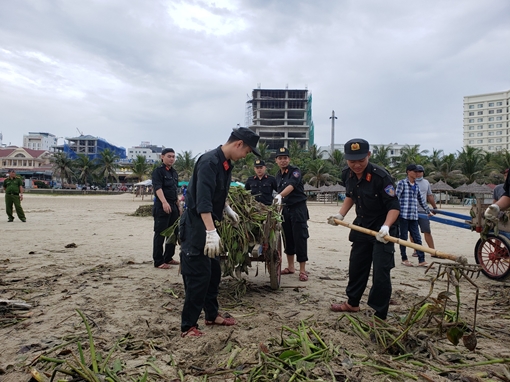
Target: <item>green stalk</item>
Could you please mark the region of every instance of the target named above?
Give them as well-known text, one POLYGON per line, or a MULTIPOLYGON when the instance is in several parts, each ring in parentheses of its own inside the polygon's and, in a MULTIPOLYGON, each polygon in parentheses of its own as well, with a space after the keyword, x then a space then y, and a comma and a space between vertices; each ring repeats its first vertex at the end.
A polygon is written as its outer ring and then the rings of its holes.
POLYGON ((86 327, 89 339, 89 343, 91 356, 92 367, 95 374, 99 372, 97 362, 95 348, 93 337, 92 335, 90 326, 85 316, 80 310, 76 309, 76 310, 81 317, 86 327))

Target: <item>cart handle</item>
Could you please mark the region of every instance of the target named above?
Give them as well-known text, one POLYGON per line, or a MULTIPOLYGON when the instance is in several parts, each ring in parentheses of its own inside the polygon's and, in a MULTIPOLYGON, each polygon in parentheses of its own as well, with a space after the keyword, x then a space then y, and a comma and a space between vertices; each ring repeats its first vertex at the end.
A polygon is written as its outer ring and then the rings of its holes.
MULTIPOLYGON (((457 256, 426 247, 421 245, 390 236, 389 234, 384 237, 385 240, 401 245, 426 252, 440 258, 451 260, 459 263, 463 265, 467 265, 468 263, 467 259, 463 256, 457 256)), ((342 226, 373 236, 377 236, 378 232, 362 227, 336 219, 334 219, 335 223, 342 226)))

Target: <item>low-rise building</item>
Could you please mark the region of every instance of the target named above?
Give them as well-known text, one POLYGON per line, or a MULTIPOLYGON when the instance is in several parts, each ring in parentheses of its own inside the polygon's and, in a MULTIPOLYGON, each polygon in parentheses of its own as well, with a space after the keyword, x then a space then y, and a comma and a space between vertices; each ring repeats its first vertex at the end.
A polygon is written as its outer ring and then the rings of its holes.
POLYGON ((29 132, 28 135, 23 135, 23 147, 35 150, 39 150, 52 151, 53 147, 58 145, 58 139, 55 135, 45 132, 29 132))
POLYGON ((9 147, 0 148, 0 173, 5 174, 8 169, 15 169, 17 174, 27 179, 51 180, 53 171, 52 170, 52 166, 50 161, 51 153, 46 150, 36 150, 14 146, 7 146, 9 147))

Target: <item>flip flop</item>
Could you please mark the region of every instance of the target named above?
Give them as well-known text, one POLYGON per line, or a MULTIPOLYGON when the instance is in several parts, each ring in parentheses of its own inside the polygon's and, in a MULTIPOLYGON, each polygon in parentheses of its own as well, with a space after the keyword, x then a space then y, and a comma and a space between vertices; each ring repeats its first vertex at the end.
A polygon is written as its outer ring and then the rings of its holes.
POLYGON ((281 273, 282 274, 294 274, 295 272, 296 271, 291 271, 287 268, 286 268, 282 270, 281 273))
POLYGON ((164 263, 159 266, 155 268, 162 269, 169 269, 171 268, 170 265, 169 265, 165 263, 164 263))
POLYGON ((172 265, 177 265, 181 264, 177 261, 173 259, 171 260, 165 264, 172 265))
POLYGON ((401 264, 409 267, 413 267, 413 264, 407 260, 404 261, 403 260, 401 264))
POLYGON ((299 276, 299 280, 304 282, 308 281, 308 276, 306 272, 300 272, 299 276))
POLYGON ((357 312, 361 309, 358 307, 354 307, 350 305, 346 302, 341 303, 343 304, 331 304, 331 305, 330 309, 335 312, 357 312))
POLYGON ((206 333, 201 332, 197 327, 191 327, 188 331, 184 332, 181 333, 181 337, 200 337, 206 333))
POLYGON ((232 317, 223 317, 220 315, 217 316, 223 318, 223 320, 221 323, 217 323, 214 321, 209 321, 205 320, 205 325, 212 325, 227 326, 231 326, 236 325, 236 320, 232 317))

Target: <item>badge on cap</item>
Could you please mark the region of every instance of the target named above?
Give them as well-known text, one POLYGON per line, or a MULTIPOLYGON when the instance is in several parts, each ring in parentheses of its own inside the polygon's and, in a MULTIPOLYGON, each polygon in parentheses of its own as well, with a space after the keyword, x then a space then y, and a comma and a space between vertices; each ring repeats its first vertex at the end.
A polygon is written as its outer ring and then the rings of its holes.
POLYGON ((393 185, 389 184, 391 185, 386 186, 384 189, 384 190, 389 196, 394 197, 396 193, 393 185))
POLYGON ((351 150, 354 151, 360 150, 360 144, 358 143, 352 143, 351 146, 351 150))
POLYGON ((278 150, 282 153, 286 151, 286 149, 287 148, 283 147, 278 150))
POLYGON ((255 163, 255 165, 259 165, 260 164, 260 160, 256 160, 255 163))

